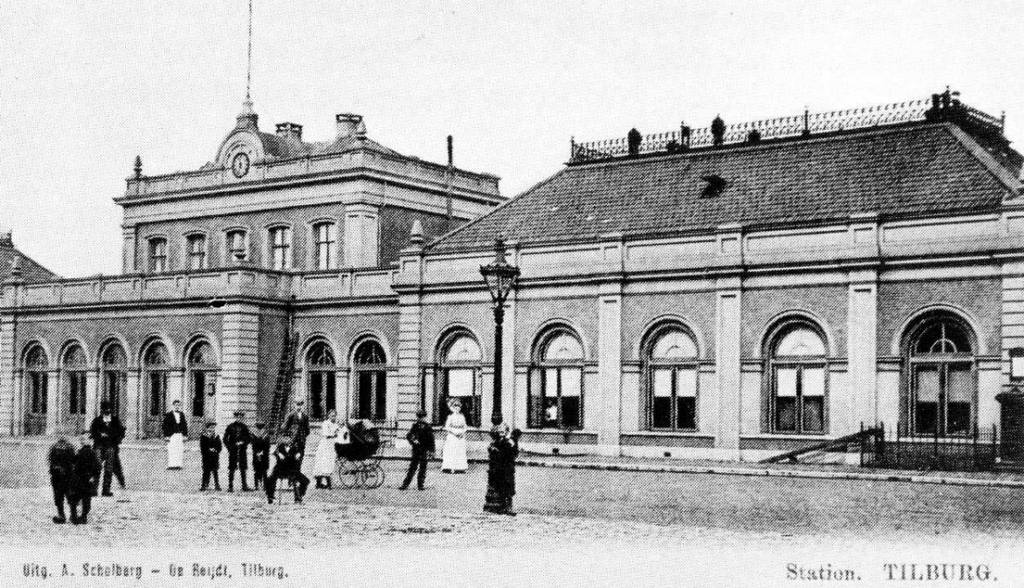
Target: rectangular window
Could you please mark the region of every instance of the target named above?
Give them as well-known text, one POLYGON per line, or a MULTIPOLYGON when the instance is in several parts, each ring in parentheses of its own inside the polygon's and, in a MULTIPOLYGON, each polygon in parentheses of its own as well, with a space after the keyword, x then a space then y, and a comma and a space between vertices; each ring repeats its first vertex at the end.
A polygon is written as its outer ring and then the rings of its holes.
POLYGON ((150 401, 149 412, 150 416, 158 416, 163 414, 165 408, 164 403, 166 395, 166 375, 162 372, 154 372, 150 374, 150 401))
POLYGON ((561 425, 566 428, 579 428, 582 422, 581 405, 582 369, 560 369, 561 381, 561 425))
POLYGON ((189 270, 198 270, 207 268, 206 259, 206 238, 202 235, 193 235, 188 237, 187 241, 189 266, 189 270))
POLYGON ((160 273, 168 270, 167 247, 167 243, 166 239, 160 238, 154 238, 149 241, 149 270, 153 273, 160 273))
POLYGON ((228 259, 226 260, 228 265, 236 263, 247 258, 246 236, 246 232, 242 230, 231 230, 226 235, 226 240, 228 259))
POLYGON ((825 368, 803 368, 801 372, 801 391, 803 407, 802 422, 803 432, 824 432, 824 426, 825 368))
POLYGON ((693 430, 697 428, 696 417, 697 369, 681 369, 676 371, 677 384, 676 389, 677 398, 676 429, 693 430))
POLYGON ((206 376, 204 372, 198 371, 192 373, 192 417, 203 417, 205 408, 206 376))
POLYGON ((671 413, 672 405, 672 369, 655 369, 653 373, 652 389, 653 395, 653 400, 652 427, 657 428, 670 428, 672 423, 672 417, 671 413))
POLYGON ((276 270, 286 270, 292 268, 291 255, 292 237, 290 228, 286 227, 278 227, 270 230, 271 252, 272 268, 276 270))
POLYGON ((783 432, 794 432, 797 428, 797 368, 777 368, 776 373, 776 397, 775 401, 776 419, 776 430, 783 432))
MULTIPOLYGON (((445 394, 445 400, 452 399, 458 399, 461 404, 461 411, 469 426, 475 427, 480 426, 480 411, 479 392, 476 386, 476 370, 472 368, 450 368, 445 370, 444 376, 445 394)), ((439 409, 442 414, 442 423, 450 412, 446 404, 439 409)))
POLYGON ((333 223, 320 223, 314 226, 314 238, 315 244, 314 253, 315 257, 314 262, 315 269, 324 270, 336 268, 337 225, 333 223))
POLYGON ((68 390, 69 414, 74 415, 80 415, 85 414, 85 373, 79 372, 70 372, 68 376, 68 390))
POLYGON ((937 430, 939 417, 940 379, 939 367, 934 366, 922 366, 915 369, 915 381, 916 395, 914 411, 915 432, 919 434, 934 434, 937 430))
POLYGON ((953 364, 948 366, 947 421, 946 434, 959 435, 970 433, 972 419, 971 414, 974 386, 974 378, 969 364, 953 364))
POLYGON ((31 372, 30 377, 32 396, 31 412, 35 414, 46 414, 47 410, 47 374, 42 372, 31 372))
POLYGON ((309 372, 309 387, 310 417, 313 419, 323 419, 323 400, 322 396, 323 382, 323 373, 316 371, 309 372))

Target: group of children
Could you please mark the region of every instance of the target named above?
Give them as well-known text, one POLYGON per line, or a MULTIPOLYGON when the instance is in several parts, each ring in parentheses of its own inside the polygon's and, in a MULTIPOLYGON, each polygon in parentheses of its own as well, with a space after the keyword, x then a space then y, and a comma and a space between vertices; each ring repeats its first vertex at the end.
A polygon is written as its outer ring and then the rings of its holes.
POLYGON ((208 422, 204 431, 199 440, 202 465, 202 479, 200 491, 207 490, 212 479, 215 490, 220 491, 221 487, 219 475, 221 453, 225 448, 228 453, 228 492, 234 491, 235 470, 239 472, 242 491, 258 490, 264 484, 267 477, 269 466, 270 440, 264 423, 260 422, 255 425, 256 431, 251 433, 243 420, 245 416, 243 412, 234 412, 235 420, 226 427, 223 439, 216 433, 216 423, 208 422), (247 449, 251 444, 252 450, 253 487, 248 486, 247 475, 248 465, 246 457, 247 449))
POLYGON ((101 466, 100 458, 91 446, 91 432, 86 430, 80 433, 78 450, 65 438, 60 438, 50 449, 48 459, 54 502, 57 509, 57 516, 53 517, 53 523, 62 524, 67 522, 65 507, 65 501, 70 508, 72 524, 86 524, 91 507, 91 498, 97 495, 101 466))

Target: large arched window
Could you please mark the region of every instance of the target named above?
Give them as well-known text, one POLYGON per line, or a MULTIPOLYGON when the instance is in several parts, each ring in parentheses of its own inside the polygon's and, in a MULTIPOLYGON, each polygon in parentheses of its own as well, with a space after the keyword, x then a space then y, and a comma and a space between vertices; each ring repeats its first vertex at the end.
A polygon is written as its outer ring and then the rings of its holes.
POLYGON ((377 421, 386 420, 386 357, 382 346, 376 340, 368 339, 359 344, 354 353, 355 393, 354 413, 355 418, 377 421))
POLYGON ((82 347, 75 343, 65 350, 62 362, 62 370, 64 377, 65 396, 67 400, 67 414, 72 415, 86 415, 86 382, 88 367, 87 357, 82 347))
POLYGON ((48 401, 47 397, 49 358, 41 345, 35 345, 27 351, 25 358, 25 381, 27 401, 26 435, 44 434, 46 430, 46 418, 48 410, 48 401))
POLYGON ((110 404, 111 412, 123 420, 124 395, 127 379, 127 357, 124 350, 119 343, 113 342, 106 347, 102 353, 101 360, 101 403, 106 402, 110 404))
POLYGON ((905 385, 906 394, 904 414, 909 422, 909 432, 922 435, 963 435, 971 432, 974 424, 977 389, 974 356, 973 334, 969 326, 958 317, 949 313, 938 312, 924 316, 908 329, 905 344, 907 356, 909 382, 905 385))
POLYGON ((437 424, 443 424, 451 412, 448 403, 457 399, 461 405, 461 411, 470 427, 481 427, 481 398, 480 381, 482 353, 479 344, 468 332, 458 332, 446 338, 439 347, 439 376, 437 400, 434 412, 437 424))
POLYGON ((144 430, 146 437, 162 436, 162 417, 167 409, 167 395, 170 365, 167 347, 162 342, 154 341, 146 349, 143 355, 143 385, 145 390, 146 416, 144 430))
POLYGON ((555 328, 542 337, 535 351, 535 367, 531 384, 531 395, 530 426, 540 428, 576 429, 583 427, 583 349, 579 337, 567 328, 555 328))
POLYGON ((692 336, 680 326, 667 326, 654 333, 645 348, 645 379, 648 389, 648 423, 651 429, 664 430, 695 431, 698 426, 697 402, 698 388, 698 350, 692 336))
POLYGON ((816 325, 803 321, 795 321, 784 325, 776 331, 770 346, 770 395, 769 402, 771 431, 781 433, 825 433, 827 378, 827 350, 824 339, 816 325))
POLYGON ((329 345, 324 341, 315 341, 309 348, 306 354, 305 363, 307 378, 308 401, 310 408, 310 416, 314 419, 323 419, 328 412, 335 409, 336 373, 336 364, 334 355, 329 345))
POLYGON ((186 403, 186 409, 191 417, 190 434, 198 435, 202 430, 206 417, 213 418, 216 407, 215 400, 218 365, 213 348, 207 340, 199 340, 192 345, 187 354, 187 370, 186 379, 190 401, 186 403))

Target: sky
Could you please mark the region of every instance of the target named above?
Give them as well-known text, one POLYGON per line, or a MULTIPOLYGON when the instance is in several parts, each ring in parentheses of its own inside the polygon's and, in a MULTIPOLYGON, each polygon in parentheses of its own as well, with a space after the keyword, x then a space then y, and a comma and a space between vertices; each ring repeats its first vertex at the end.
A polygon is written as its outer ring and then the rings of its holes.
MULTIPOLYGON (((1007 112, 1006 135, 1024 142, 1024 10, 1014 1, 743 2, 421 1, 292 2, 284 0, 254 0, 251 94, 264 131, 283 121, 302 123, 306 140, 321 141, 334 136, 334 114, 350 111, 364 115, 370 137, 402 153, 444 163, 446 135, 453 134, 456 166, 500 176, 502 193, 512 197, 558 171, 568 158, 571 136, 580 141, 622 137, 633 126, 646 134, 707 125, 718 114, 728 123, 802 113, 803 109, 830 110, 925 98, 950 86, 969 104, 995 115, 1007 112)), ((36 261, 65 277, 120 273, 121 212, 112 199, 123 193, 136 154, 141 156, 146 175, 192 170, 211 160, 235 121, 245 95, 248 4, 243 0, 92 0, 85 2, 4 0, 0 7, 0 226, 12 230, 15 244, 36 261)))

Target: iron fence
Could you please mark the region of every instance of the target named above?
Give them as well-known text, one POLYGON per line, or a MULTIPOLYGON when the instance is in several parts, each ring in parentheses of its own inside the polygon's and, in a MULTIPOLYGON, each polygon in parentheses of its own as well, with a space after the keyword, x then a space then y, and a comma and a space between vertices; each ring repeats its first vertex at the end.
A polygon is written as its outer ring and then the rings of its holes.
POLYGON ((1000 460, 1001 448, 998 431, 994 424, 990 429, 975 429, 967 434, 951 436, 909 434, 900 427, 887 430, 883 424, 872 430, 872 434, 866 435, 861 444, 861 464, 866 467, 894 469, 979 472, 995 469, 1000 460))

